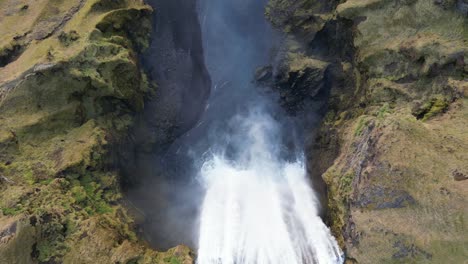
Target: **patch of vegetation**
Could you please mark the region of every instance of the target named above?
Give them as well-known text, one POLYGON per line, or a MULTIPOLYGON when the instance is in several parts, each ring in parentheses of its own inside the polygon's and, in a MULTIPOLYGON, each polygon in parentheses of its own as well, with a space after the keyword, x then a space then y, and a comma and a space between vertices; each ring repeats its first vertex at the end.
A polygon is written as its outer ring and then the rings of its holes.
POLYGON ((142 51, 149 47, 149 34, 151 26, 151 22, 148 16, 150 10, 143 10, 132 9, 128 10, 116 10, 108 14, 96 27, 102 34, 102 38, 109 39, 119 36, 131 41, 131 48, 135 49, 135 51, 142 51), (140 30, 133 30, 137 28, 140 30))
POLYGON ((420 106, 416 106, 415 109, 413 109, 412 113, 418 120, 427 121, 427 120, 440 114, 446 112, 450 104, 448 100, 445 98, 441 96, 437 96, 427 101, 420 106))
POLYGON ((35 252, 36 257, 39 262, 45 262, 49 261, 53 259, 62 257, 69 249, 65 243, 67 230, 66 229, 66 224, 62 222, 61 216, 54 214, 48 213, 44 213, 39 217, 40 221, 40 233, 41 239, 38 240, 35 246, 36 254, 35 252))
POLYGON ((178 258, 174 256, 172 256, 164 258, 164 262, 172 264, 182 264, 182 263, 178 258))
POLYGON ((59 40, 61 44, 67 47, 72 44, 72 43, 77 41, 80 37, 77 31, 73 30, 72 31, 65 33, 67 32, 61 32, 61 33, 58 37, 59 40))
POLYGON ((115 9, 124 8, 127 3, 127 1, 125 0, 99 0, 94 3, 91 8, 91 11, 96 12, 102 12, 109 11, 115 9))
MULTIPOLYGON (((13 263, 17 260, 10 250, 17 250, 17 245, 25 246, 21 252, 32 252, 33 262, 44 263, 80 262, 82 251, 73 252, 84 241, 98 241, 97 248, 89 249, 84 246, 87 253, 91 252, 103 257, 96 262, 110 262, 110 252, 126 241, 125 249, 115 262, 125 263, 127 259, 146 251, 145 247, 137 243, 137 238, 132 229, 132 219, 118 203, 121 195, 117 174, 111 168, 107 149, 112 144, 120 142, 132 124, 136 112, 142 109, 145 96, 150 92, 148 80, 140 70, 136 57, 138 50, 147 44, 151 25, 151 8, 140 1, 79 1, 49 0, 29 6, 27 15, 20 18, 10 16, 0 23, 0 27, 5 36, 0 48, 0 60, 7 64, 14 61, 16 69, 8 71, 9 67, 0 68, 0 75, 7 80, 18 78, 18 85, 7 94, 0 92, 0 172, 8 181, 0 182, 0 220, 14 221, 16 214, 21 220, 22 233, 0 247, 0 262, 13 263), (107 25, 105 33, 96 28, 103 23, 107 25), (38 72, 25 78, 21 75, 33 70, 38 72), (17 23, 14 19, 29 19, 28 23, 17 23), (19 40, 9 44, 8 40, 15 37, 19 40), (93 30, 97 33, 91 37, 93 30)), ((148 249, 148 255, 155 256, 155 252, 148 249)))
POLYGON ((115 202, 114 198, 117 198, 107 193, 113 193, 113 190, 104 190, 101 185, 92 177, 90 173, 79 176, 74 176, 79 178, 77 179, 71 179, 72 185, 70 192, 76 203, 80 205, 80 207, 85 208, 86 212, 91 215, 98 214, 104 214, 113 212, 112 207, 108 204, 111 202, 115 202))
POLYGON ((354 131, 354 136, 360 136, 365 128, 366 128, 369 123, 369 121, 365 116, 361 116, 363 117, 360 117, 357 125, 354 131))
POLYGON ((2 208, 2 211, 4 215, 11 216, 17 215, 21 213, 22 211, 23 213, 23 208, 20 206, 14 206, 16 207, 8 208, 2 208))
POLYGON ((100 225, 116 230, 120 238, 127 239, 134 242, 137 241, 137 237, 135 233, 131 228, 133 221, 127 213, 123 210, 120 207, 117 211, 112 214, 105 214, 100 217, 100 225))
POLYGON ((381 108, 377 111, 376 115, 379 119, 383 119, 390 111, 390 107, 388 103, 384 103, 381 108))
POLYGON ((355 175, 355 173, 351 172, 349 172, 345 174, 340 178, 340 184, 339 184, 342 195, 346 195, 350 193, 352 190, 352 185, 355 175))

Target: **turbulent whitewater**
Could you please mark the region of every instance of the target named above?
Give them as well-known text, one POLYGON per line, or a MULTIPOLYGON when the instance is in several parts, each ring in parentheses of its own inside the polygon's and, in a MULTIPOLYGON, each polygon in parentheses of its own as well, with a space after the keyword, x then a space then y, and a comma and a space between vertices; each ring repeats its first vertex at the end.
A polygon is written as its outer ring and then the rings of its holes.
POLYGON ((228 139, 237 154, 229 155, 225 152, 213 153, 201 168, 201 176, 207 192, 202 207, 200 230, 198 264, 267 264, 324 263, 342 263, 341 253, 335 240, 319 216, 319 205, 307 178, 303 159, 299 157, 291 161, 282 160, 278 143, 279 130, 275 120, 261 111, 254 111, 245 116, 237 116, 234 120, 236 129, 228 139))

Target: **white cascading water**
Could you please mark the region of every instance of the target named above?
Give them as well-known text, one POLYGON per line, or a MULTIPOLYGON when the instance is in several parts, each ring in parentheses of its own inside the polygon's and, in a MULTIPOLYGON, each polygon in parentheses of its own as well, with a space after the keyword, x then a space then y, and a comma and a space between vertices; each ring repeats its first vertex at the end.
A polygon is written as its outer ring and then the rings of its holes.
POLYGON ((277 122, 263 111, 256 111, 244 117, 235 117, 236 127, 232 136, 241 152, 234 160, 226 158, 223 154, 214 155, 202 165, 201 178, 206 189, 206 194, 202 207, 201 215, 198 257, 197 264, 286 264, 343 263, 342 256, 337 243, 319 216, 319 203, 308 181, 303 159, 292 162, 281 160, 278 149, 279 131, 277 122))

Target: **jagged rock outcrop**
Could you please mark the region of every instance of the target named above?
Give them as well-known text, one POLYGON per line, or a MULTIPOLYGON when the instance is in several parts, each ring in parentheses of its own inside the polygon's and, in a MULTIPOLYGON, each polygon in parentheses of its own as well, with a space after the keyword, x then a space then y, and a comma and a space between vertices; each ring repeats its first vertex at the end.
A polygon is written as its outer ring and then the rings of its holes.
POLYGON ((398 263, 419 262, 430 263, 463 262, 466 258, 467 228, 464 219, 468 216, 465 207, 468 200, 466 181, 460 180, 466 173, 468 161, 467 149, 467 108, 468 70, 467 65, 468 21, 461 1, 388 1, 380 0, 362 1, 354 0, 330 2, 326 1, 272 1, 267 12, 273 23, 288 32, 293 39, 301 44, 302 54, 329 63, 325 85, 329 90, 328 109, 315 142, 310 148, 312 169, 321 174, 328 187, 329 220, 333 232, 346 252, 348 263, 398 263))
POLYGON ((282 107, 292 114, 305 110, 306 105, 310 103, 325 87, 325 72, 328 66, 328 63, 305 56, 300 53, 289 52, 279 66, 275 68, 268 66, 259 68, 256 73, 256 79, 258 83, 276 90, 279 94, 282 107))
POLYGON ((134 232, 133 220, 122 205, 119 177, 113 151, 125 138, 129 128, 133 126, 136 113, 143 111, 145 101, 154 88, 141 69, 139 56, 149 45, 152 8, 138 0, 83 0, 63 1, 41 0, 8 1, 0 3, 0 121, 0 263, 185 263, 193 261, 188 248, 180 247, 165 253, 157 253, 138 240, 134 232))

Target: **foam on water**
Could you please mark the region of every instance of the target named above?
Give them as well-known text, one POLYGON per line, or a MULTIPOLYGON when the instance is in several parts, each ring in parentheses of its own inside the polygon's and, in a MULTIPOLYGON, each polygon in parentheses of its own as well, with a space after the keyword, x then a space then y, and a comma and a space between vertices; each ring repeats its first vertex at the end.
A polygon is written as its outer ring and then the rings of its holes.
POLYGON ((236 117, 236 127, 228 138, 234 144, 238 154, 227 158, 222 151, 211 156, 203 165, 200 173, 206 192, 201 213, 198 257, 197 264, 257 264, 342 263, 342 256, 337 243, 319 216, 319 204, 307 178, 303 158, 299 157, 294 161, 287 161, 281 158, 279 152, 278 125, 268 114, 258 111, 243 117, 236 117))

